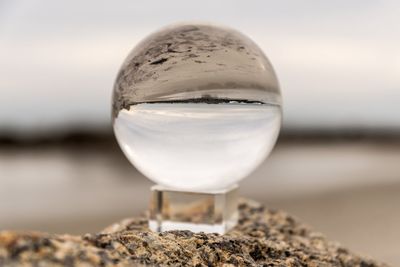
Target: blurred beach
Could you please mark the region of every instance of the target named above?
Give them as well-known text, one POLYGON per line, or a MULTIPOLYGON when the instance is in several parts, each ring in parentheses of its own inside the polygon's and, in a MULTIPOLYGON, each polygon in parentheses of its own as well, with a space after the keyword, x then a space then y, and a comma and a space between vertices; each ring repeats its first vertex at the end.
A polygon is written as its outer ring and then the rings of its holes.
POLYGON ((189 2, 181 0, 159 1, 100 1, 2 0, 0 7, 0 230, 31 230, 78 234, 97 231, 120 219, 141 214, 146 211, 151 183, 130 164, 117 145, 111 129, 111 93, 118 70, 131 49, 149 34, 167 25, 184 21, 209 22, 235 28, 251 38, 264 51, 274 67, 281 87, 283 102, 283 128, 275 148, 269 158, 241 184, 242 196, 260 201, 268 207, 286 210, 319 231, 353 250, 400 267, 400 104, 400 3, 396 1, 276 1, 205 1, 189 2))
MULTIPOLYGON (((398 175, 400 156, 400 140, 383 140, 375 138, 305 138, 281 137, 271 156, 251 175, 241 183, 241 192, 242 196, 257 200, 269 207, 282 209, 298 217, 318 231, 356 251, 396 265, 400 263, 398 251, 400 244, 400 215, 397 206, 400 201, 400 183, 398 175)), ((137 171, 125 158, 111 135, 100 137, 74 137, 60 142, 48 142, 19 145, 4 143, 0 148, 0 229, 49 231, 47 232, 82 234, 88 232, 95 232, 121 219, 143 214, 147 208, 149 198, 151 182, 137 171)))

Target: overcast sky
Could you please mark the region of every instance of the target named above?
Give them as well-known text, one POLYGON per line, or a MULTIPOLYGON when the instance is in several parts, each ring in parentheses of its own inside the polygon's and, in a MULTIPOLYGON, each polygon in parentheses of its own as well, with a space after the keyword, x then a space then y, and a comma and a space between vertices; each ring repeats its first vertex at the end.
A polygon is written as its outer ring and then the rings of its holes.
POLYGON ((123 60, 136 43, 150 33, 167 24, 184 21, 200 21, 213 22, 236 28, 253 39, 265 52, 274 66, 280 81, 284 104, 284 126, 288 129, 332 129, 363 128, 371 130, 392 128, 400 130, 400 2, 396 1, 217 1, 53 1, 4 1, 0 1, 0 132, 13 128, 23 133, 67 128, 72 125, 105 126, 110 125, 110 105, 111 91, 115 76, 123 60))

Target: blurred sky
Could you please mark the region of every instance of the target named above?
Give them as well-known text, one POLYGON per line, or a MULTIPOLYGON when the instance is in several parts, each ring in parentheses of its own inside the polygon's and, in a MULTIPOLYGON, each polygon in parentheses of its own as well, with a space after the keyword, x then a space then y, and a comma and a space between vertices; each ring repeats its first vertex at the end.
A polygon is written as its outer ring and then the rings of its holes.
POLYGON ((1 0, 0 5, 0 133, 12 129, 23 135, 62 131, 72 126, 85 128, 109 126, 110 120, 110 106, 111 92, 115 76, 123 60, 136 43, 150 33, 167 24, 185 21, 200 21, 213 22, 236 28, 252 38, 265 52, 272 62, 280 80, 284 103, 284 128, 289 129, 357 129, 375 130, 400 129, 400 1, 234 1, 230 0, 174 1, 61 1, 41 0, 29 1, 1 0))

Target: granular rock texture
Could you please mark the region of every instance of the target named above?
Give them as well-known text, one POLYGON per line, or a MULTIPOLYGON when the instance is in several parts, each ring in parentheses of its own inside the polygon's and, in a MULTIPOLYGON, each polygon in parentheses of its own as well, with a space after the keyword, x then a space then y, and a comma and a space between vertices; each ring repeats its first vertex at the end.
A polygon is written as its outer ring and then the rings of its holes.
POLYGON ((312 231, 303 224, 284 212, 265 209, 262 205, 250 201, 242 200, 240 206, 240 218, 238 226, 226 235, 195 233, 188 231, 172 231, 161 233, 152 232, 148 229, 146 218, 127 219, 109 227, 100 233, 81 236, 55 235, 36 233, 26 233, 0 232, 0 266, 282 266, 303 266, 318 267, 339 266, 348 267, 352 266, 367 267, 388 266, 366 258, 358 256, 337 244, 328 241, 321 235, 312 231))

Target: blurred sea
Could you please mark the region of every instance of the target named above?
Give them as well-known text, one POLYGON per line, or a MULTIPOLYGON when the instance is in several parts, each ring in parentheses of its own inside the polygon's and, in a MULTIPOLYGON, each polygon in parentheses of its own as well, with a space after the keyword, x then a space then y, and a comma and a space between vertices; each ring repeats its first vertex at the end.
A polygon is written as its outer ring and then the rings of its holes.
MULTIPOLYGON (((375 138, 320 138, 316 137, 298 138, 283 136, 269 158, 241 184, 241 194, 261 202, 271 208, 283 209, 300 218, 332 239, 340 242, 351 249, 391 263, 395 266, 400 264, 400 257, 398 253, 400 246, 400 213, 397 208, 400 203, 400 181, 399 177, 400 147, 400 140, 375 138)), ((77 136, 59 141, 46 141, 21 144, 3 140, 0 150, 0 229, 31 230, 79 234, 89 232, 95 232, 120 219, 141 214, 146 210, 149 197, 150 181, 137 172, 124 156, 111 136, 106 135, 102 137, 77 136)))

